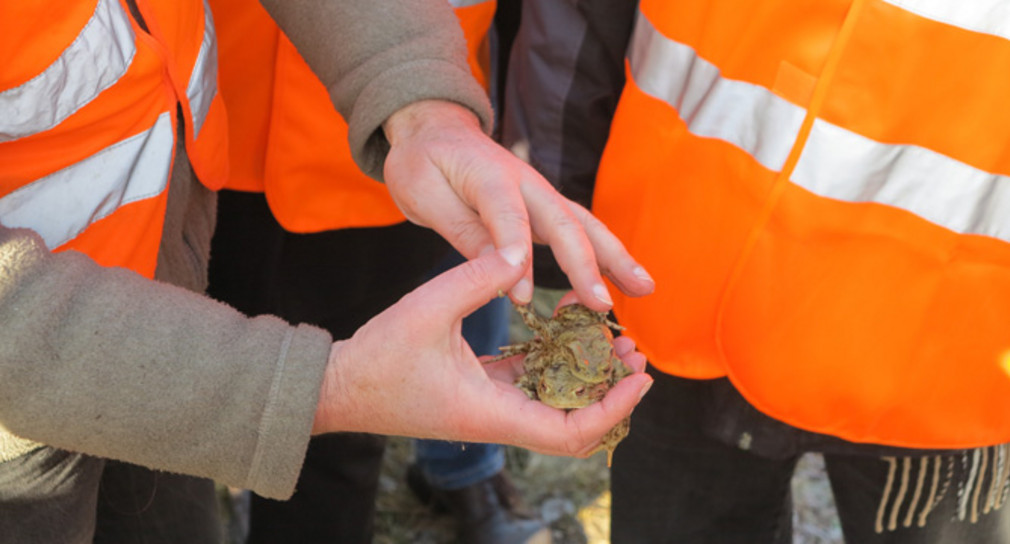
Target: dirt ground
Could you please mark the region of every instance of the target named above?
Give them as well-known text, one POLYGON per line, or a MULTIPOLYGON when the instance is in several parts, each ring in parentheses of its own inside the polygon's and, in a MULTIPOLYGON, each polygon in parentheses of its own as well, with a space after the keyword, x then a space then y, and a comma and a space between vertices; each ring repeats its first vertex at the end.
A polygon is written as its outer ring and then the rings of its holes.
MULTIPOLYGON (((609 542, 609 475, 604 454, 598 454, 590 459, 580 460, 547 456, 509 448, 507 468, 515 484, 523 492, 526 502, 536 508, 551 527, 554 544, 603 544, 609 542)), ((433 515, 411 495, 404 481, 404 474, 411 455, 409 439, 392 439, 386 452, 376 522, 376 544, 447 544, 453 542, 453 525, 450 517, 433 515)), ((794 496, 794 544, 843 544, 834 504, 824 473, 823 462, 819 456, 809 455, 802 458, 792 483, 794 496)))
MULTIPOLYGON (((603 454, 582 460, 546 456, 514 448, 507 448, 507 469, 526 500, 550 524, 554 544, 604 544, 609 542, 609 475, 603 454)), ((380 493, 377 503, 375 544, 449 544, 453 542, 454 528, 452 520, 446 516, 435 515, 415 499, 405 483, 404 475, 412 454, 410 439, 391 438, 388 446, 380 479, 380 493)), ((794 544, 844 544, 834 505, 820 456, 808 455, 801 459, 792 483, 794 499, 794 544)), ((245 491, 222 489, 222 502, 233 515, 225 516, 225 544, 243 544, 245 531, 244 522, 248 515, 245 491)))

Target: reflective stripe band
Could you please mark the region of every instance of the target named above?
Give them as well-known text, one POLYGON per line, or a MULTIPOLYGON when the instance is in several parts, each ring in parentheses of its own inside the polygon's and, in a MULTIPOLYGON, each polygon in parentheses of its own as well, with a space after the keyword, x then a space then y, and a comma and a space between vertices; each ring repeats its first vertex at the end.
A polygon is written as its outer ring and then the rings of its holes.
POLYGON ((73 239, 93 223, 111 214, 123 205, 155 196, 165 190, 171 165, 174 138, 170 114, 166 112, 160 115, 151 129, 121 141, 79 162, 24 186, 0 199, 0 223, 9 228, 30 228, 41 235, 50 249, 54 249, 73 239))
POLYGON ((205 17, 203 39, 194 67, 187 86, 187 97, 190 103, 192 119, 194 138, 199 134, 213 99, 217 93, 217 81, 218 59, 216 43, 216 37, 211 9, 205 0, 204 5, 205 17))
POLYGON ((133 31, 128 16, 116 0, 99 0, 94 13, 77 37, 53 63, 37 76, 22 85, 0 92, 0 142, 13 140, 53 128, 117 81, 128 69, 136 50, 133 31))
POLYGON ((853 202, 877 202, 905 209, 925 219, 960 233, 986 235, 1010 241, 1010 176, 1002 176, 980 170, 925 148, 909 145, 884 145, 819 119, 814 124, 808 141, 792 176, 794 182, 818 195, 853 202))
POLYGON ((462 8, 484 3, 491 0, 449 0, 449 4, 454 8, 462 8))
MULTIPOLYGON (((989 235, 1010 242, 1010 177, 986 172, 944 155, 917 146, 883 144, 818 119, 814 125, 791 181, 821 196, 853 202, 874 202, 902 208, 939 225, 960 233, 989 235)), ((763 166, 780 172, 794 143, 806 111, 758 85, 722 78, 717 68, 697 55, 693 49, 662 36, 639 11, 634 37, 628 55, 633 79, 643 92, 675 108, 691 133, 732 143, 752 156, 763 166)))
POLYGON ((967 1, 945 0, 882 0, 885 2, 925 18, 958 27, 963 29, 997 36, 1010 39, 1010 3, 1005 0, 973 0, 967 1))
POLYGON ((760 164, 773 171, 781 170, 798 133, 806 111, 755 84, 722 78, 718 68, 702 58, 690 47, 666 38, 639 12, 628 56, 633 78, 642 91, 673 106, 687 125, 689 131, 700 136, 720 139, 734 144, 752 155, 760 164))

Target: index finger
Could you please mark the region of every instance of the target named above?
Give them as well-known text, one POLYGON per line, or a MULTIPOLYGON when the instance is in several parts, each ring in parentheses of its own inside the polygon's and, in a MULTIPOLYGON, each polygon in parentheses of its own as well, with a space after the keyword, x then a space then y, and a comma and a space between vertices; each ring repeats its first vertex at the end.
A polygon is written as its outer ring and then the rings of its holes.
MULTIPOLYGON (((520 244, 526 245, 532 255, 532 237, 528 209, 516 182, 509 178, 518 174, 512 171, 493 170, 481 172, 480 180, 465 184, 462 197, 473 206, 490 235, 495 247, 500 248, 520 244)), ((520 280, 509 292, 518 304, 526 304, 532 300, 533 290, 532 266, 529 266, 520 280)))
POLYGON ((536 236, 549 245, 559 265, 566 275, 583 304, 597 311, 608 311, 613 304, 609 291, 603 281, 594 247, 581 222, 569 207, 569 201, 554 190, 547 181, 537 175, 521 185, 521 189, 529 210, 531 225, 536 236))

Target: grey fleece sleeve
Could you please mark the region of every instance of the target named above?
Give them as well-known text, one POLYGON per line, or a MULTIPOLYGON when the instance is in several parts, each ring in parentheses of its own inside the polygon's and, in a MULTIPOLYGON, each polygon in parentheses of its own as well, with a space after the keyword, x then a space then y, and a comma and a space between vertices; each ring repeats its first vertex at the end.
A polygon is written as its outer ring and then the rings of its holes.
POLYGON ((456 17, 446 0, 377 1, 373 0, 261 0, 264 6, 295 45, 308 64, 328 89, 335 107, 349 123, 349 140, 353 158, 364 172, 375 179, 382 180, 382 166, 389 147, 380 126, 392 114, 410 103, 426 99, 441 99, 465 105, 477 114, 485 131, 489 134, 494 121, 487 94, 472 76, 466 58, 465 40, 456 17))
POLYGON ((177 287, 151 281, 125 269, 103 268, 76 251, 51 254, 33 231, 0 229, 0 430, 60 448, 136 463, 158 469, 213 478, 229 485, 250 488, 267 497, 285 498, 291 494, 302 463, 331 341, 323 330, 305 326, 294 328, 274 317, 248 319, 225 305, 177 287))

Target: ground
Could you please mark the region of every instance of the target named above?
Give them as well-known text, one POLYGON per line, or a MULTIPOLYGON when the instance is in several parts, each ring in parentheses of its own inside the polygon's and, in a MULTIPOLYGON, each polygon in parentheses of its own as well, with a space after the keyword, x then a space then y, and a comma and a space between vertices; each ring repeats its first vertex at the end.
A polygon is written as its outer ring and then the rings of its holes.
MULTIPOLYGON (((554 457, 509 448, 507 457, 510 475, 528 503, 539 511, 542 517, 550 523, 555 544, 603 544, 609 542, 609 476, 604 453, 583 460, 554 457)), ((411 455, 410 440, 395 438, 390 441, 385 458, 376 518, 376 544, 447 544, 453 542, 453 526, 450 517, 433 515, 412 496, 405 483, 404 474, 411 455)), ((809 455, 802 458, 793 481, 794 505, 794 544, 843 544, 841 533, 829 487, 824 476, 823 462, 819 456, 809 455)))

